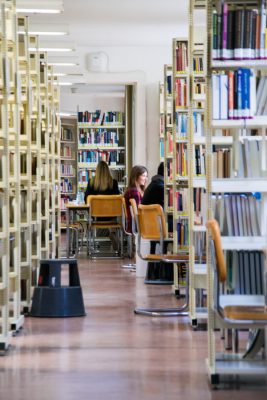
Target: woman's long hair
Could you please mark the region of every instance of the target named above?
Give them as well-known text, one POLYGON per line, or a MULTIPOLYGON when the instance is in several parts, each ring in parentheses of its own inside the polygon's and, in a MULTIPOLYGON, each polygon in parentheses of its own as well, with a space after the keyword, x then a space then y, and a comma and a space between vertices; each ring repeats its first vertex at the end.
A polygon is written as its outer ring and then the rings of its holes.
MULTIPOLYGON (((132 167, 130 175, 129 180, 128 188, 136 187, 136 182, 141 175, 146 172, 148 172, 146 167, 145 167, 141 165, 137 165, 132 167)), ((141 189, 143 192, 145 188, 142 184, 141 187, 140 185, 141 189)))
POLYGON ((96 168, 96 172, 94 177, 92 181, 92 186, 96 191, 103 192, 107 190, 108 189, 112 189, 113 185, 113 179, 110 173, 109 167, 105 161, 99 161, 99 162, 96 168))

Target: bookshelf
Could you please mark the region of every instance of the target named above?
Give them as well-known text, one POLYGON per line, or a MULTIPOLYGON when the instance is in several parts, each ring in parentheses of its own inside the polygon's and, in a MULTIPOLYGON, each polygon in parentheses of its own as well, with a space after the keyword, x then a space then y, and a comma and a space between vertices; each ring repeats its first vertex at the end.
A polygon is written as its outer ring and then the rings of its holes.
POLYGON ((188 16, 189 26, 189 39, 188 43, 189 51, 188 63, 190 80, 188 117, 188 183, 189 247, 189 314, 192 326, 196 329, 199 320, 207 320, 207 309, 204 303, 204 296, 207 286, 207 271, 206 264, 203 263, 203 258, 205 254, 206 240, 206 210, 205 206, 206 202, 205 182, 206 176, 205 149, 205 141, 204 118, 206 90, 206 84, 204 67, 205 63, 204 29, 196 23, 197 12, 201 9, 201 2, 195 1, 189 1, 189 8, 188 16))
POLYGON ((60 238, 58 229, 59 207, 59 142, 60 132, 57 114, 59 110, 59 88, 52 72, 47 65, 46 54, 38 52, 38 38, 28 34, 28 23, 26 17, 16 16, 15 1, 2 0, 0 11, 0 40, 1 54, 0 79, 1 99, 0 122, 0 153, 1 157, 0 168, 0 270, 0 350, 8 349, 10 336, 20 329, 24 321, 24 313, 29 311, 33 289, 37 283, 40 258, 53 258, 58 256, 60 238), (35 47, 37 51, 29 52, 29 47, 35 47))
MULTIPOLYGON (((206 117, 207 124, 206 137, 206 165, 207 219, 214 217, 219 221, 222 237, 222 246, 225 251, 231 251, 233 258, 237 254, 262 251, 266 248, 267 240, 266 218, 267 212, 266 153, 266 139, 267 115, 257 115, 257 110, 261 97, 255 89, 259 87, 261 79, 266 73, 266 66, 264 45, 259 37, 248 36, 252 38, 247 42, 246 32, 253 32, 253 27, 239 30, 244 33, 232 35, 236 21, 243 14, 248 18, 254 15, 256 19, 265 20, 265 1, 237 1, 217 2, 208 0, 206 4, 207 20, 207 84, 206 117), (223 176, 218 172, 219 154, 214 154, 214 144, 218 139, 220 131, 222 139, 226 129, 231 139, 223 146, 230 154, 226 161, 227 173, 223 172, 223 176), (222 82, 227 82, 228 90, 219 90, 219 95, 224 107, 218 111, 214 108, 214 100, 218 95, 218 84, 215 80, 219 80, 219 89, 222 82), (240 96, 233 96, 231 79, 236 77, 234 92, 240 96), (229 17, 229 25, 226 27, 226 21, 229 17), (220 20, 221 27, 217 28, 220 20), (213 33, 217 31, 217 38, 213 33), (219 31, 227 33, 222 35, 219 31), (244 85, 240 87, 242 81, 244 85)), ((211 253, 207 239, 208 309, 208 365, 211 382, 217 384, 220 376, 229 375, 261 375, 266 376, 267 369, 266 362, 266 352, 263 359, 242 360, 239 354, 219 354, 217 350, 216 329, 221 328, 220 321, 216 317, 213 306, 213 278, 211 262, 211 253)), ((247 280, 245 273, 243 279, 247 280)))
POLYGON ((164 113, 164 83, 159 83, 159 151, 159 156, 160 162, 164 162, 164 132, 165 128, 164 113))
MULTIPOLYGON (((172 102, 172 121, 173 121, 171 134, 172 136, 172 170, 173 176, 171 189, 172 193, 173 237, 173 250, 176 254, 180 250, 188 251, 188 239, 188 117, 189 95, 189 81, 188 58, 188 40, 184 38, 175 38, 172 43, 173 57, 172 72, 173 76, 172 85, 172 91, 173 95, 172 102)), ((179 293, 180 287, 184 285, 185 281, 184 270, 182 266, 175 265, 174 270, 174 284, 173 289, 175 293, 179 293)))
POLYGON ((173 144, 173 135, 172 131, 173 127, 173 118, 172 109, 173 95, 172 97, 173 89, 172 80, 173 74, 172 69, 172 65, 167 65, 167 63, 164 67, 163 103, 163 107, 164 115, 163 119, 164 139, 164 202, 166 219, 168 222, 168 232, 171 233, 170 218, 172 218, 173 208, 173 144))
POLYGON ((61 229, 66 229, 66 203, 73 200, 76 198, 77 188, 77 118, 61 118, 61 129, 60 152, 60 187, 61 191, 60 196, 61 224, 61 229))
POLYGON ((95 112, 83 111, 78 111, 78 121, 77 156, 78 192, 85 192, 87 186, 88 180, 94 176, 97 164, 101 159, 107 162, 111 171, 113 178, 118 180, 119 188, 123 191, 125 187, 127 174, 129 169, 128 152, 128 147, 127 145, 129 141, 127 129, 125 122, 127 117, 124 113, 117 111, 111 111, 103 112, 96 110, 95 112))

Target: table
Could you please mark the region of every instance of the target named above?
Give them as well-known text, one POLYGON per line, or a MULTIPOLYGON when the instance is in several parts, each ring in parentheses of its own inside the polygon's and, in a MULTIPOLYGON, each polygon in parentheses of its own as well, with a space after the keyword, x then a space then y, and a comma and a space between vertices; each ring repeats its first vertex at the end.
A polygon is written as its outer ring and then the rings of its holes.
POLYGON ((75 222, 77 218, 77 213, 80 211, 85 211, 88 215, 89 217, 89 206, 86 204, 81 204, 67 203, 66 206, 66 223, 67 239, 66 237, 67 242, 66 247, 67 245, 67 258, 71 257, 70 256, 70 227, 71 223, 75 223, 75 222))

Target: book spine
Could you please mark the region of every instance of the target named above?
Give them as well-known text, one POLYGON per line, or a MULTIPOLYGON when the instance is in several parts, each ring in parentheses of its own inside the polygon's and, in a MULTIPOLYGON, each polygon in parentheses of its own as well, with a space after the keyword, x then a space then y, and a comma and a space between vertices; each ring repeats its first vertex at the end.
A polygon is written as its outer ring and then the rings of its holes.
POLYGON ((265 39, 266 21, 266 13, 265 4, 265 0, 261 0, 260 17, 261 17, 260 24, 260 59, 264 59, 265 57, 265 39))
POLYGON ((235 42, 234 55, 234 59, 238 60, 243 59, 244 36, 244 10, 240 9, 241 10, 236 10, 235 17, 236 15, 235 22, 235 42))
POLYGON ((228 74, 228 117, 229 119, 233 119, 234 117, 234 73, 233 71, 229 71, 228 74))
POLYGON ((222 59, 228 59, 227 43, 227 39, 228 17, 228 7, 227 3, 224 3, 222 7, 222 59))
POLYGON ((246 10, 244 10, 244 41, 243 58, 246 59, 251 59, 252 53, 252 10, 248 9, 246 10))
POLYGON ((218 42, 217 36, 218 38, 218 14, 216 10, 214 10, 213 13, 213 42, 212 55, 212 59, 214 59, 215 60, 219 58, 218 55, 218 50, 217 46, 218 42))
POLYGON ((233 29, 234 15, 235 15, 233 10, 228 10, 227 21, 227 47, 226 56, 225 58, 229 59, 233 59, 234 57, 234 33, 233 29))

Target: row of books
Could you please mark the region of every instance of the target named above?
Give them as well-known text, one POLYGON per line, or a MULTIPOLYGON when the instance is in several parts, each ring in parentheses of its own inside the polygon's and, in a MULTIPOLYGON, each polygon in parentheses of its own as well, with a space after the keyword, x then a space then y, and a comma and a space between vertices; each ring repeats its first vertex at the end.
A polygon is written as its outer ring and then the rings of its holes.
POLYGON ((124 152, 122 151, 112 150, 98 151, 88 150, 84 150, 82 151, 78 151, 78 162, 89 163, 97 163, 102 160, 103 161, 105 161, 110 164, 110 163, 115 164, 124 164, 124 152))
POLYGON ((180 189, 175 192, 175 200, 173 194, 173 189, 169 188, 167 192, 167 203, 169 208, 175 207, 173 208, 178 212, 180 212, 186 214, 188 213, 188 206, 189 196, 188 189, 184 188, 185 189, 180 189))
POLYGON ((81 123, 88 123, 94 125, 111 125, 109 124, 123 125, 124 119, 124 115, 122 112, 118 111, 113 111, 101 112, 101 110, 96 110, 95 112, 83 111, 79 111, 78 114, 78 122, 81 123))
POLYGON ((199 56, 193 56, 193 70, 196 74, 200 74, 204 72, 204 67, 203 56, 197 55, 199 56))
POLYGON ((60 189, 61 193, 72 193, 73 191, 73 182, 67 178, 63 178, 65 179, 62 179, 60 185, 60 189))
POLYGON ((214 213, 214 217, 218 220, 222 234, 226 236, 260 236, 261 234, 260 222, 261 218, 261 201, 258 196, 250 193, 245 193, 241 194, 235 194, 213 195, 212 202, 214 213))
POLYGON ((215 74, 212 75, 212 105, 213 119, 238 119, 251 118, 255 115, 256 109, 256 80, 252 69, 239 68, 235 71, 231 70, 227 73, 215 74))
POLYGON ((116 131, 112 131, 104 129, 98 128, 100 129, 95 129, 91 128, 89 129, 80 129, 79 132, 79 143, 80 145, 87 144, 96 144, 102 146, 118 146, 119 142, 119 133, 116 131))
POLYGON ((74 176, 76 172, 75 169, 72 164, 64 164, 62 163, 60 167, 61 171, 61 175, 68 176, 74 176))
MULTIPOLYGON (((87 169, 79 169, 78 174, 78 183, 83 184, 87 182, 92 179, 95 175, 95 170, 87 169)), ((124 181, 125 177, 125 172, 123 168, 121 169, 112 170, 111 172, 113 179, 115 179, 119 182, 120 182, 124 181)))
MULTIPOLYGON (((175 117, 176 125, 176 135, 177 139, 188 139, 188 114, 179 112, 176 111, 176 119, 175 117)), ((200 112, 194 111, 193 114, 193 124, 194 134, 196 137, 200 137, 204 136, 204 114, 200 112)))
POLYGON ((259 251, 226 251, 226 261, 228 268, 228 274, 229 278, 227 283, 227 287, 230 292, 235 294, 260 295, 264 294, 264 254, 259 251))
POLYGON ((183 78, 177 78, 175 81, 175 103, 176 107, 188 107, 188 102, 187 95, 188 91, 187 84, 187 80, 183 78))
POLYGON ((267 167, 266 160, 267 144, 265 140, 261 140, 260 141, 261 137, 257 137, 253 140, 247 137, 243 137, 242 141, 238 142, 238 150, 237 154, 238 158, 238 168, 236 171, 236 175, 241 178, 251 178, 255 177, 260 178, 267 178, 267 167), (260 140, 255 140, 258 138, 260 140))
POLYGON ((72 156, 72 148, 69 146, 61 146, 60 152, 60 156, 62 157, 66 157, 71 158, 72 156))
POLYGON ((189 245, 189 228, 188 219, 186 218, 179 218, 177 224, 176 223, 177 235, 177 242, 178 246, 185 247, 189 245))
POLYGON ((212 55, 213 59, 235 59, 239 60, 246 59, 267 59, 266 23, 266 0, 259 0, 259 7, 248 8, 246 7, 236 9, 223 0, 221 0, 217 2, 217 7, 213 12, 213 44, 212 55))
POLYGON ((63 127, 62 125, 61 130, 61 140, 66 141, 73 141, 73 133, 71 129, 69 128, 63 127))
POLYGON ((187 42, 177 42, 176 45, 176 71, 185 73, 188 69, 188 53, 187 42))
POLYGON ((178 143, 176 146, 176 173, 177 175, 185 177, 188 176, 188 149, 186 144, 182 143, 178 143))

